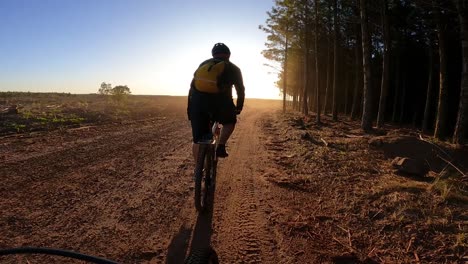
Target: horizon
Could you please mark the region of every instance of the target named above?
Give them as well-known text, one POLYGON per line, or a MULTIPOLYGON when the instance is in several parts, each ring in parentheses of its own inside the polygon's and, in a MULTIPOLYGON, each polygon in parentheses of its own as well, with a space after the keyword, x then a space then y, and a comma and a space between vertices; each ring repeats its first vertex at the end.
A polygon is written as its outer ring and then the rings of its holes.
POLYGON ((118 85, 127 85, 134 95, 186 95, 194 72, 200 63, 211 56, 211 49, 215 42, 223 42, 231 48, 231 61, 242 70, 246 92, 246 98, 263 98, 280 99, 280 90, 276 87, 277 75, 269 73, 271 69, 263 64, 271 63, 264 58, 261 52, 265 48, 266 34, 257 28, 267 20, 267 12, 273 7, 273 0, 251 1, 243 0, 236 3, 218 3, 212 0, 159 2, 144 0, 133 2, 122 0, 104 0, 96 2, 90 0, 70 1, 46 0, 42 1, 24 0, 5 0, 0 3, 0 12, 6 23, 0 24, 0 34, 5 36, 6 41, 0 43, 0 56, 4 62, 0 64, 0 91, 27 92, 58 92, 80 94, 88 94, 97 92, 102 82, 118 85), (210 19, 213 13, 225 14, 223 19, 210 19))
MULTIPOLYGON (((0 89, 0 94, 3 93, 18 93, 43 94, 48 94, 69 95, 78 95, 76 96, 83 95, 88 95, 109 96, 113 96, 111 95, 103 95, 96 92, 90 93, 80 93, 60 92, 52 92, 44 91, 40 92, 22 91, 1 91, 0 89)), ((161 94, 138 94, 130 93, 132 94, 128 94, 128 96, 159 96, 182 97, 186 97, 189 95, 181 95, 161 94)), ((282 98, 265 98, 249 97, 245 97, 246 100, 250 99, 257 100, 265 100, 282 101, 282 98)), ((233 95, 233 99, 237 99, 237 97, 233 95)))

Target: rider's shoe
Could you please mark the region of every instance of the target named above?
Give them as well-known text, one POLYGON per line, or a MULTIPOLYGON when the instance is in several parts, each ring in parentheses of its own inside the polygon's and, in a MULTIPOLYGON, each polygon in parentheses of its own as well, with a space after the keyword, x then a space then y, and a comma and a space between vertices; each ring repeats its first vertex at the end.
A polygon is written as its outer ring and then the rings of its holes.
POLYGON ((216 156, 220 158, 224 158, 229 156, 230 155, 226 152, 226 148, 224 144, 219 144, 216 149, 216 156))

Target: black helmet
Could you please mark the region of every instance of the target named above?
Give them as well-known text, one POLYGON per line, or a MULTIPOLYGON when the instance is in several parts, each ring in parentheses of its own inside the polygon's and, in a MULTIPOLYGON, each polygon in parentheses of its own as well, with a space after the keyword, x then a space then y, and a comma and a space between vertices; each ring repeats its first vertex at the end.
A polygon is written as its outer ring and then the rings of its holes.
POLYGON ((229 48, 223 43, 217 43, 213 46, 212 51, 212 56, 215 57, 215 54, 225 54, 229 55, 231 54, 229 48))

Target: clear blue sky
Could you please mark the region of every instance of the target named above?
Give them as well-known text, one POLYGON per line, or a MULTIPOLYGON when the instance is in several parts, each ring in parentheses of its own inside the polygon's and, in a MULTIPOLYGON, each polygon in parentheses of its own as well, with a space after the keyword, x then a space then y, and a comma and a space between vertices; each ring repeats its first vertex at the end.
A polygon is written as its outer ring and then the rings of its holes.
POLYGON ((266 34, 258 29, 258 25, 264 24, 267 17, 266 13, 274 5, 273 0, 254 0, 220 1, 204 0, 174 0, 170 1, 156 0, 0 0, 0 37, 0 91, 16 91, 90 93, 96 92, 103 81, 116 85, 128 85, 134 94, 159 94, 186 95, 194 71, 201 61, 210 57, 213 44, 217 42, 224 42, 231 48, 231 59, 243 72, 247 97, 277 97, 280 93, 274 85, 276 74, 268 74, 269 69, 262 64, 267 62, 260 53, 265 48, 266 34))

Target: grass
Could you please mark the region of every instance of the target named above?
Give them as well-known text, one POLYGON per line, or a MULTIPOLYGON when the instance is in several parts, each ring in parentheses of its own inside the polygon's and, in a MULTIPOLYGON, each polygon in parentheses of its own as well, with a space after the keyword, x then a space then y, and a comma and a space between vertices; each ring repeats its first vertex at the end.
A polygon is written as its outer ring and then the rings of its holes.
POLYGON ((63 113, 59 110, 48 112, 40 112, 28 109, 19 111, 18 115, 14 116, 7 117, 3 124, 7 130, 13 131, 18 133, 36 130, 59 128, 69 126, 79 125, 87 120, 85 117, 81 117, 74 113, 63 113))
POLYGON ((14 130, 18 133, 19 133, 26 128, 26 125, 22 124, 12 123, 10 123, 6 125, 8 127, 14 130))
POLYGON ((461 174, 457 171, 450 168, 446 168, 445 170, 441 172, 440 176, 436 178, 434 182, 430 186, 429 190, 433 191, 439 194, 443 201, 450 203, 461 204, 468 204, 468 188, 465 183, 462 182, 461 174))
POLYGON ((468 247, 468 233, 460 233, 455 235, 455 243, 454 247, 468 247))
POLYGON ((146 96, 130 95, 123 98, 113 98, 110 96, 106 96, 94 94, 82 94, 82 95, 62 93, 39 93, 17 92, 0 92, 0 108, 16 105, 18 110, 18 114, 0 114, 0 136, 18 133, 26 133, 36 131, 47 131, 85 125, 94 125, 118 122, 125 120, 138 120, 155 117, 167 114, 179 113, 185 113, 185 106, 186 99, 181 97, 159 96, 146 96))

